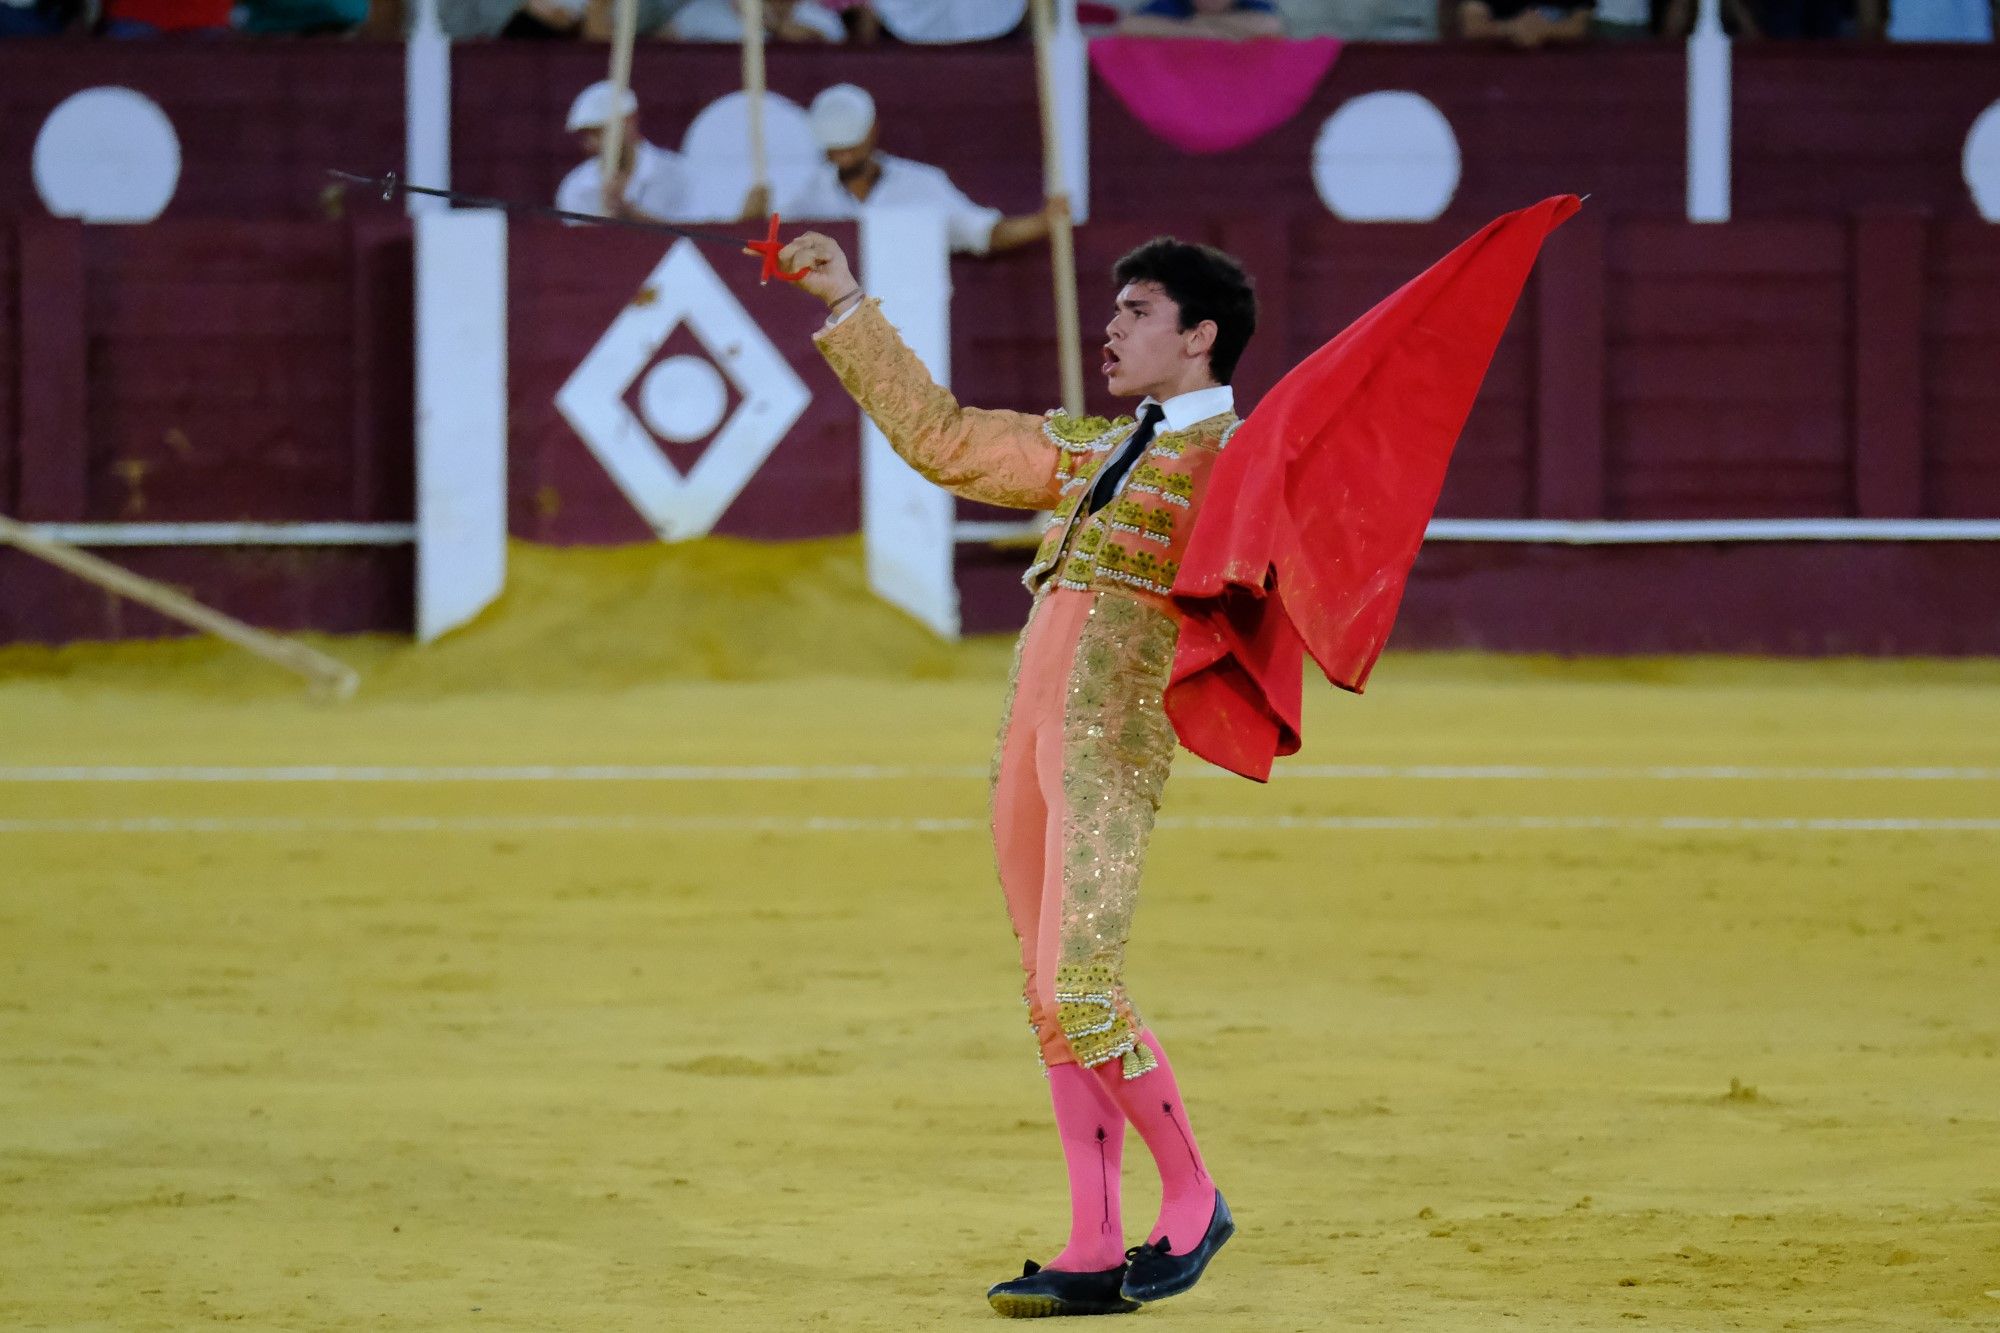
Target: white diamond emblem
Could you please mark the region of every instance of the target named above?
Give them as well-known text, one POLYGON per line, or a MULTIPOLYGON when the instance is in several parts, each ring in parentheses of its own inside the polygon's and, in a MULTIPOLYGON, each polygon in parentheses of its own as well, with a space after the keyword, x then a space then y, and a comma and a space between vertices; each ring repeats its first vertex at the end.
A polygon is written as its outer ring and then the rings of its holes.
MULTIPOLYGON (((812 401, 809 389, 701 256, 691 240, 677 241, 643 283, 656 298, 627 305, 556 395, 558 409, 637 510, 663 540, 683 540, 708 533, 812 401), (627 405, 623 396, 682 322, 741 395, 741 403, 684 476, 663 453, 656 438, 627 405)), ((662 404, 649 403, 648 414, 660 417, 662 404)), ((667 380, 694 383, 694 377, 668 376, 667 380)))

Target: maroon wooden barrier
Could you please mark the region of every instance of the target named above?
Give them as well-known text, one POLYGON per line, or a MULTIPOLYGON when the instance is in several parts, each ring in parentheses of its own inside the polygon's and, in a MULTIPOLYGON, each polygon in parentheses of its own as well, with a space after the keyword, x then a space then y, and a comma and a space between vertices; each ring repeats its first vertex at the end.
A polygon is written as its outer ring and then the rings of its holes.
MULTIPOLYGON (((408 522, 413 511, 410 249, 405 225, 392 217, 362 224, 165 222, 148 227, 87 228, 42 218, 11 227, 1 277, 0 377, 10 426, 0 448, 0 487, 12 515, 37 522, 408 522)), ((120 552, 119 559, 142 572, 192 586, 225 610, 276 627, 405 629, 411 621, 411 553, 393 548, 266 550, 198 549, 120 552)), ((9 553, 0 576, 0 641, 161 633, 167 623, 9 553)))
POLYGON ((19 230, 16 340, 19 350, 19 430, 16 447, 16 499, 21 515, 69 519, 81 518, 85 511, 86 453, 76 445, 86 437, 86 293, 82 227, 64 223, 26 223, 19 230))
MULTIPOLYGON (((1586 212, 1554 236, 1497 353, 1446 480, 1439 511, 1450 518, 2000 517, 2000 228, 1964 222, 1926 224, 1900 212, 1821 221, 1757 219, 1716 227, 1586 212)), ((1637 547, 1551 550, 1495 545, 1433 544, 1418 563, 1398 644, 1578 651, 1641 650, 2000 652, 2000 620, 1990 607, 2000 544, 1637 547), (1743 584, 1735 596, 1713 596, 1717 579, 1743 584)), ((1093 224, 1079 236, 1085 329, 1103 320, 1111 258, 1156 228, 1232 248, 1260 279, 1261 329, 1238 375, 1239 404, 1250 407, 1277 375, 1469 233, 1471 223, 1359 228, 1319 218, 1283 224, 1263 217, 1093 224)), ((954 357, 962 398, 983 404, 1045 407, 1054 395, 1050 303, 1027 257, 958 265, 954 357)), ((1025 609, 1018 550, 969 551, 959 580, 971 629, 1018 626, 1025 609)), ((1117 410, 1093 384, 1092 410, 1117 410)), ((1000 516, 968 505, 967 517, 1000 516)))
POLYGON ((1925 501, 1929 511, 1948 517, 2000 515, 2000 228, 1974 223, 1956 223, 1930 228, 1925 244, 1922 360, 1925 501))
MULTIPOLYGON (((1350 44, 1301 113, 1260 140, 1230 153, 1190 158, 1151 136, 1100 82, 1091 96, 1096 215, 1148 219, 1162 206, 1162 182, 1197 207, 1243 198, 1263 212, 1295 217, 1324 213, 1309 178, 1310 148, 1322 122, 1346 98, 1388 88, 1425 94, 1449 116, 1464 156, 1464 178, 1449 217, 1479 219, 1557 191, 1591 192, 1601 213, 1681 216, 1685 199, 1685 54, 1673 43, 1519 52, 1454 44, 1350 44)), ((184 176, 167 216, 325 216, 326 167, 377 172, 403 166, 403 52, 397 44, 268 40, 212 43, 0 43, 0 212, 41 213, 29 172, 35 134, 51 109, 79 88, 118 84, 148 94, 167 111, 183 144, 184 176)), ((1735 208, 1737 217, 1838 215, 1869 208, 1918 209, 1943 220, 1976 217, 1958 170, 1964 138, 1979 110, 2000 97, 1992 49, 1928 44, 1745 43, 1735 56, 1735 208)), ((1021 42, 959 48, 773 49, 769 86, 801 104, 831 82, 858 81, 878 97, 886 149, 944 166, 973 197, 1014 212, 1032 208, 1040 191, 1032 56, 1021 42)), ((453 183, 474 190, 545 199, 579 156, 561 127, 570 98, 604 73, 603 48, 591 43, 459 43, 453 55, 453 183)), ((738 56, 731 48, 642 43, 633 66, 648 136, 672 147, 700 107, 740 86, 738 56)))
POLYGON ((1839 214, 1864 209, 1913 209, 1941 219, 1978 218, 1960 171, 1966 135, 1982 109, 2000 99, 2000 64, 1992 45, 1755 43, 1735 47, 1734 146, 1734 216, 1839 214))
MULTIPOLYGON (((251 623, 279 631, 407 632, 414 622, 414 548, 330 547, 309 549, 248 547, 244 548, 123 548, 105 553, 117 563, 144 576, 192 590, 201 599, 251 623)), ((188 634, 186 626, 84 583, 72 575, 8 548, 0 548, 0 643, 173 637, 188 634)))
POLYGON ((1195 200, 1242 199, 1286 216, 1325 215, 1309 174, 1313 143, 1325 119, 1351 97, 1383 90, 1412 90, 1430 99, 1449 119, 1463 158, 1463 175, 1447 216, 1484 218, 1558 192, 1593 193, 1602 210, 1680 213, 1685 195, 1685 62, 1680 47, 1661 44, 1532 53, 1455 44, 1440 46, 1355 44, 1343 48, 1332 70, 1303 110, 1279 129, 1238 150, 1200 157, 1188 156, 1152 136, 1100 81, 1092 85, 1093 205, 1104 216, 1145 216, 1162 204, 1161 183, 1170 181, 1173 197, 1195 200))
POLYGON ((253 41, 78 42, 0 41, 0 213, 44 213, 31 176, 32 148, 45 118, 66 97, 86 88, 115 85, 144 93, 166 111, 181 145, 180 183, 164 217, 325 218, 328 167, 367 173, 402 169, 404 154, 403 52, 400 44, 265 39, 253 41))
MULTIPOLYGON (((1710 228, 1587 213, 1554 240, 1501 346, 1444 491, 1442 513, 1459 518, 1995 517, 2000 508, 2000 229, 1876 212, 1838 221, 1754 220, 1710 228)), ((41 219, 10 228, 0 263, 0 492, 21 516, 39 521, 406 520, 411 516, 409 241, 400 221, 380 217, 365 225, 206 223, 87 229, 41 219)), ((1903 591, 1871 631, 1912 650, 2000 649, 2000 622, 1979 609, 1994 547, 1734 548, 1545 553, 1441 547, 1424 557, 1408 623, 1421 642, 1483 642, 1496 624, 1567 647, 1562 624, 1519 612, 1559 574, 1572 598, 1597 587, 1609 646, 1622 623, 1669 635, 1678 619, 1678 577, 1799 579, 1794 621, 1750 622, 1745 600, 1688 609, 1689 646, 1867 645, 1843 621, 1813 621, 1807 608, 1856 612, 1815 578, 1903 591), (1956 600, 1967 609, 1924 632, 1920 608, 1956 600), (1656 620, 1632 620, 1633 598, 1661 600, 1656 620), (1578 561, 1619 575, 1572 579, 1578 561)), ((559 543, 646 540, 650 529, 554 407, 559 388, 627 303, 662 299, 642 285, 662 249, 648 237, 523 224, 512 252, 512 505, 518 534, 559 543)), ((1233 247, 1263 280, 1263 328, 1238 376, 1245 408, 1287 367, 1468 233, 1466 223, 1372 227, 1258 216, 1161 218, 1181 234, 1233 247)), ((755 286, 752 266, 724 252, 710 262, 813 395, 808 411, 721 519, 718 532, 770 537, 851 531, 858 523, 854 410, 808 343, 820 311, 793 291, 755 286)), ((1040 410, 1055 399, 1050 296, 1042 257, 1030 253, 954 264, 954 380, 965 402, 1040 410)), ((407 612, 406 552, 162 553, 143 555, 231 609, 314 617, 351 585, 355 610, 323 623, 407 612), (304 561, 302 600, 273 597, 258 580, 304 561)), ((3 633, 17 637, 110 633, 137 623, 74 596, 60 611, 10 565, 3 633)), ((1099 222, 1080 233, 1086 329, 1100 327, 1111 297, 1107 268, 1155 224, 1099 222)), ((990 627, 1017 615, 1019 551, 968 562, 970 623, 990 627)), ((650 355, 707 354, 682 327, 650 355)), ((713 441, 657 445, 683 470, 713 441)), ((1094 383, 1091 407, 1115 409, 1094 383)))
MULTIPOLYGON (((654 540, 654 532, 556 406, 556 395, 626 305, 671 299, 645 281, 666 252, 660 241, 644 235, 532 225, 514 228, 510 243, 509 339, 510 518, 516 535, 547 542, 596 544, 654 540)), ((781 282, 759 287, 756 262, 726 250, 704 249, 701 256, 812 395, 808 407, 713 528, 720 535, 781 539, 852 533, 860 527, 858 409, 810 343, 825 318, 824 306, 781 282)), ((713 359, 683 320, 645 358, 642 369, 674 355, 713 359)), ((652 444, 685 476, 717 438, 712 435, 683 445, 654 437, 652 444)), ((853 249, 853 226, 837 224, 824 229, 853 249)), ((729 412, 741 406, 741 393, 730 389, 729 412)), ((628 386, 624 400, 632 405, 636 389, 628 386)))
POLYGON ((17 440, 20 431, 17 388, 20 357, 18 288, 19 276, 16 229, 8 220, 0 217, 0 512, 12 512, 17 502, 17 440))
POLYGON ((1561 653, 1566 655, 1709 652, 1790 655, 2000 655, 2000 543, 1756 543, 1605 547, 1568 547, 1432 542, 1419 555, 1391 647, 1561 653))
MULTIPOLYGON (((408 306, 399 310, 403 334, 394 337, 390 320, 357 329, 357 301, 386 296, 359 278, 367 247, 362 235, 343 228, 304 224, 212 224, 88 229, 88 293, 70 308, 87 312, 91 379, 80 517, 98 520, 208 521, 253 518, 269 521, 408 519, 409 485, 376 495, 372 481, 409 473, 410 419, 384 433, 380 403, 366 402, 387 381, 408 377, 408 306)), ((26 506, 29 517, 52 516, 46 507, 26 506)))

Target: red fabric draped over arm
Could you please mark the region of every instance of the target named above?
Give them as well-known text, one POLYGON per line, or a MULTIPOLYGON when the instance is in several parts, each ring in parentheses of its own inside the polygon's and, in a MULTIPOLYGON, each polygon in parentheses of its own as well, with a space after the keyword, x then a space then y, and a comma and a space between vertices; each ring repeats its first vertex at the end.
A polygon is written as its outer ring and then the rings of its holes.
POLYGON ((1310 653, 1332 684, 1360 693, 1388 637, 1409 571, 1438 498, 1449 458, 1545 237, 1581 206, 1576 196, 1559 196, 1497 219, 1364 315, 1282 378, 1235 434, 1214 468, 1172 596, 1185 615, 1165 707, 1184 746, 1212 762, 1258 780, 1268 779, 1273 757, 1299 749, 1303 651, 1310 653))

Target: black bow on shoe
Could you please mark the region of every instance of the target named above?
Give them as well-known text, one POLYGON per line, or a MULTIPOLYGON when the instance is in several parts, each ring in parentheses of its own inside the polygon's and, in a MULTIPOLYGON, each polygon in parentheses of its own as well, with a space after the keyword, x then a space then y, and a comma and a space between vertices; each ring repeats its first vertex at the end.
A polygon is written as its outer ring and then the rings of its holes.
POLYGON ((1126 1253, 1127 1267, 1120 1293, 1127 1299, 1140 1302, 1158 1301, 1186 1291, 1199 1281, 1211 1259, 1234 1232, 1233 1218, 1224 1199, 1218 1190, 1211 1220, 1201 1242, 1186 1254, 1172 1254, 1170 1238, 1163 1236, 1156 1242, 1131 1248, 1126 1253))

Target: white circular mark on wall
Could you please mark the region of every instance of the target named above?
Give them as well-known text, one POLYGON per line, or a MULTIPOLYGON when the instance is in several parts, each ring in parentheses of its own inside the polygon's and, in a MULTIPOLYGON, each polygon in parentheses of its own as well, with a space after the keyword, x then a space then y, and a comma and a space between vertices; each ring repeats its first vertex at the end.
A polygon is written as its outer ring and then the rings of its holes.
POLYGON ((104 86, 77 92, 55 107, 42 125, 33 149, 32 170, 37 192, 52 215, 102 223, 144 223, 157 218, 175 194, 181 167, 180 145, 170 119, 156 103, 142 94, 124 87, 104 86))
POLYGON ((1313 148, 1312 175, 1320 198, 1335 215, 1347 221, 1429 221, 1440 215, 1451 202, 1460 180, 1461 161, 1457 141, 1445 116, 1426 98, 1408 91, 1385 91, 1362 95, 1345 102, 1323 125, 1313 148))
POLYGON ((1976 118, 1965 142, 1962 159, 1963 176, 1981 216, 1989 222, 2000 222, 2000 101, 1995 101, 1976 118))
POLYGON ((661 437, 681 444, 707 438, 722 422, 728 406, 728 390, 721 376, 712 364, 695 356, 681 355, 664 360, 652 368, 642 380, 638 395, 641 414, 650 428, 661 437))

